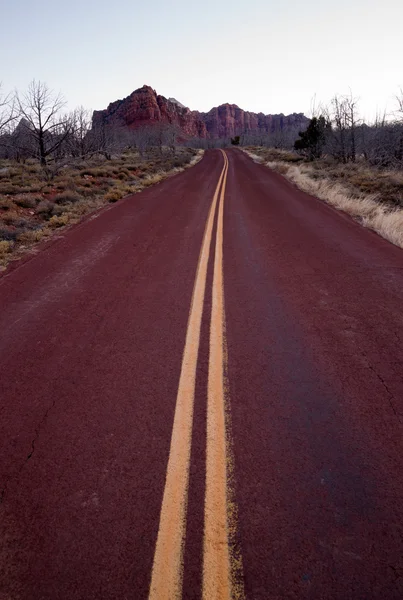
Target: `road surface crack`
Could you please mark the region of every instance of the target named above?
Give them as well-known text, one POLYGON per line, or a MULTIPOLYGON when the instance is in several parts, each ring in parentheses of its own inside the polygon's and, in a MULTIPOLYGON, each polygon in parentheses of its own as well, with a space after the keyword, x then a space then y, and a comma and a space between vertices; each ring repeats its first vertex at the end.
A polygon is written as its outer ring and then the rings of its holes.
POLYGON ((389 396, 389 402, 392 409, 396 417, 400 423, 402 422, 400 416, 395 407, 393 402, 394 398, 394 394, 390 391, 388 386, 384 379, 382 377, 368 361, 367 360, 368 367, 375 375, 381 383, 385 389, 389 396))
POLYGON ((46 410, 44 414, 39 423, 35 429, 35 434, 31 442, 31 449, 25 459, 20 466, 18 470, 7 477, 3 486, 0 492, 0 507, 3 503, 7 492, 7 490, 10 480, 14 478, 18 479, 22 471, 26 465, 32 457, 35 451, 36 444, 38 440, 41 430, 46 422, 50 411, 54 408, 56 402, 55 398, 52 403, 46 410))

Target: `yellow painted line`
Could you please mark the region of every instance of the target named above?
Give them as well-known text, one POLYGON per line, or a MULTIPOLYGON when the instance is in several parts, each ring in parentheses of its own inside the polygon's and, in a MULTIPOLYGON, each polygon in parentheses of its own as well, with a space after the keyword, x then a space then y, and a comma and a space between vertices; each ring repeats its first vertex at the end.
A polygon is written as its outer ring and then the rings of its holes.
POLYGON ((206 225, 197 270, 189 316, 176 403, 168 464, 152 573, 149 600, 175 600, 181 598, 183 574, 183 554, 186 519, 189 472, 196 373, 207 272, 214 218, 220 187, 226 170, 227 160, 225 155, 224 164, 214 195, 206 225))
POLYGON ((231 583, 231 563, 229 545, 229 539, 227 477, 227 449, 225 407, 225 390, 224 381, 225 339, 224 328, 225 324, 223 274, 223 221, 224 199, 228 166, 228 160, 224 152, 226 167, 220 198, 217 225, 212 296, 212 309, 210 329, 210 344, 207 413, 206 493, 205 497, 203 567, 203 600, 230 600, 232 596, 231 583))

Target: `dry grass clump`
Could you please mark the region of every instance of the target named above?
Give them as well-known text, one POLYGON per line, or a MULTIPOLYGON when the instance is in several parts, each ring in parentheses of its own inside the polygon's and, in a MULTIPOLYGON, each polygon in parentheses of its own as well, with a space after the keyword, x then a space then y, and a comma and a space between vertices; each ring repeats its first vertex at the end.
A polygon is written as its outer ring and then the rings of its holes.
POLYGON ((66 191, 55 195, 53 198, 53 202, 57 204, 66 204, 70 203, 73 204, 80 201, 83 198, 77 193, 72 191, 66 190, 66 191))
MULTIPOLYGON (((332 161, 316 161, 312 163, 301 162, 297 164, 280 160, 265 161, 266 166, 278 172, 292 182, 300 189, 323 200, 338 209, 348 214, 366 227, 375 231, 383 237, 398 246, 403 248, 403 198, 395 192, 403 194, 403 173, 386 171, 380 173, 378 169, 372 169, 363 164, 345 165, 336 164, 332 161)), ((252 153, 248 148, 246 153, 253 158, 257 156, 259 162, 265 162, 257 149, 252 153)))
POLYGON ((10 210, 6 211, 8 212, 5 212, 2 218, 3 223, 7 224, 8 225, 12 225, 17 221, 21 218, 20 217, 18 213, 14 211, 10 210))
POLYGON ((18 237, 18 242, 29 245, 33 243, 36 243, 51 235, 51 231, 47 226, 42 228, 38 229, 21 233, 18 237))
POLYGON ((13 210, 17 207, 16 206, 12 199, 8 198, 1 198, 0 196, 0 210, 3 209, 4 211, 13 210))
POLYGON ((31 194, 18 194, 14 196, 14 203, 23 208, 35 208, 40 201, 44 200, 42 196, 38 194, 31 194))
POLYGON ((158 173, 151 174, 147 174, 142 180, 141 185, 144 187, 148 187, 154 185, 158 183, 163 179, 166 172, 156 172, 158 173))
POLYGON ((121 190, 117 189, 113 189, 105 195, 105 200, 108 202, 112 203, 116 202, 122 198, 124 197, 124 192, 121 190))
POLYGON ((252 157, 257 162, 263 163, 270 161, 279 161, 293 163, 297 164, 303 161, 303 158, 294 152, 279 149, 263 147, 257 147, 249 146, 241 149, 252 157))
POLYGON ((0 227, 0 241, 15 241, 17 234, 14 230, 9 227, 0 227))
POLYGON ((12 242, 3 240, 1 241, 0 242, 0 259, 3 259, 7 254, 11 252, 13 246, 12 242))
POLYGON ((368 217, 364 217, 363 224, 367 227, 372 229, 378 233, 383 237, 399 247, 403 248, 403 209, 397 209, 386 211, 384 207, 378 206, 377 210, 368 217))
POLYGON ((44 218, 48 218, 51 214, 54 207, 54 203, 50 201, 46 200, 42 200, 38 205, 36 209, 36 214, 41 216, 44 218))
POLYGON ((58 228, 68 224, 69 222, 69 216, 66 214, 64 214, 59 216, 55 215, 50 218, 48 223, 49 227, 54 228, 58 228))

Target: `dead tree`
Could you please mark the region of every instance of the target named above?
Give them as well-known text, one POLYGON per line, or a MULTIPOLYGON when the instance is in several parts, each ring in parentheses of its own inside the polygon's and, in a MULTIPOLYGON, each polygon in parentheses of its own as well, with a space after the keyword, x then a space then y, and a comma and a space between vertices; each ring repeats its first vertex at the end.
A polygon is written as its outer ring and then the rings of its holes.
POLYGON ((56 95, 53 91, 49 89, 45 83, 33 80, 30 84, 27 92, 21 98, 17 92, 16 99, 18 109, 27 132, 33 143, 37 155, 42 166, 46 168, 48 159, 64 142, 66 138, 70 135, 72 129, 72 125, 67 116, 62 116, 61 111, 66 104, 64 98, 59 94, 56 95))
POLYGON ((350 91, 350 95, 344 97, 344 109, 346 113, 345 119, 348 125, 349 131, 350 145, 349 154, 349 158, 352 162, 356 162, 356 151, 357 143, 356 136, 357 128, 360 124, 358 116, 358 99, 353 97, 350 91))
POLYGON ((152 127, 148 126, 140 127, 131 132, 131 136, 134 144, 138 151, 141 157, 144 158, 145 154, 150 148, 153 144, 155 140, 155 134, 152 127))
POLYGON ((396 96, 397 106, 397 120, 398 138, 398 142, 396 152, 396 157, 400 164, 400 167, 403 163, 403 89, 400 89, 400 94, 396 96))
POLYGON ((92 111, 85 109, 82 105, 73 111, 70 116, 72 127, 67 143, 70 152, 73 157, 82 158, 82 159, 96 151, 93 137, 90 136, 92 117, 92 111))
POLYGON ((345 98, 335 95, 331 102, 333 111, 333 119, 335 127, 334 129, 335 133, 336 149, 336 157, 340 159, 345 164, 347 161, 346 137, 347 123, 346 109, 344 99, 345 98))
POLYGON ((18 118, 18 114, 16 108, 15 96, 10 94, 6 95, 2 93, 2 86, 0 82, 0 135, 4 133, 9 133, 9 129, 12 123, 18 118))

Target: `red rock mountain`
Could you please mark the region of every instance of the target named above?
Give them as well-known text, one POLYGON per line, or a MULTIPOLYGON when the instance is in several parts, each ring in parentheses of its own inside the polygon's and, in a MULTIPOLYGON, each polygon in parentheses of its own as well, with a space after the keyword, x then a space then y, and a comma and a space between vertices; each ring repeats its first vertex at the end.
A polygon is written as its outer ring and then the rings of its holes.
POLYGON ((151 87, 144 85, 122 100, 118 100, 110 104, 107 109, 93 112, 93 127, 103 124, 114 124, 128 127, 132 129, 156 124, 162 122, 176 125, 188 138, 225 138, 244 133, 269 133, 293 126, 302 128, 309 120, 301 113, 288 115, 267 115, 245 111, 233 104, 224 104, 211 110, 207 113, 192 111, 173 98, 168 99, 156 93, 151 87))

